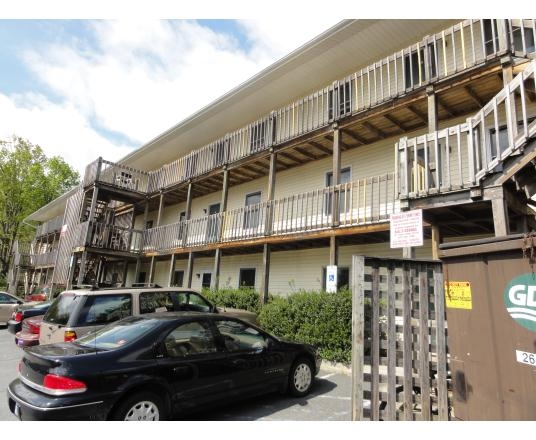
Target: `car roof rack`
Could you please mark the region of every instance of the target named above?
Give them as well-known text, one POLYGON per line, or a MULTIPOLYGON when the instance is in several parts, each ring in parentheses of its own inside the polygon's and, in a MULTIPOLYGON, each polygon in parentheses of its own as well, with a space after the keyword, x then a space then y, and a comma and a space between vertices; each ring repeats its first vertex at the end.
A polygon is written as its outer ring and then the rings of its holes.
POLYGON ((163 287, 155 283, 132 283, 131 288, 160 288, 163 287))

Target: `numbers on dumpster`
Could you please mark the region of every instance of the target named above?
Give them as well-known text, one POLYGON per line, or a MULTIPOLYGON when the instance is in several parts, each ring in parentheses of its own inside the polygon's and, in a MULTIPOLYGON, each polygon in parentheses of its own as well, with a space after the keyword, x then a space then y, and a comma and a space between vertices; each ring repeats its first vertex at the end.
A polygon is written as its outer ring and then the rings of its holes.
POLYGON ((536 353, 524 352, 525 351, 516 350, 516 358, 517 362, 529 365, 536 366, 536 353))

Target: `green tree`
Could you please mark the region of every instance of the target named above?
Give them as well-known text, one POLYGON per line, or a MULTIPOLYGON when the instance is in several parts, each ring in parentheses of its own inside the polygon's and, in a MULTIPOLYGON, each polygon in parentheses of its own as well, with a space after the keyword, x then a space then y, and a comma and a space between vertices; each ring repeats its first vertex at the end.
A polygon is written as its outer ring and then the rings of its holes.
POLYGON ((24 219, 33 212, 56 198, 79 182, 80 175, 73 169, 60 157, 47 158, 40 146, 32 144, 27 140, 14 136, 11 141, 0 141, 0 280, 6 277, 9 266, 13 244, 17 239, 21 242, 29 242, 36 230, 23 223, 24 219))

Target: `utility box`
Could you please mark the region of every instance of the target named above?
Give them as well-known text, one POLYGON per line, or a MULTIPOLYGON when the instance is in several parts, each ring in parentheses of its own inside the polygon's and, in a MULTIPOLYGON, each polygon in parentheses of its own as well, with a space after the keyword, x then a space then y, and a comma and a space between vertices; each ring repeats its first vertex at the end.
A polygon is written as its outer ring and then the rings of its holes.
POLYGON ((536 237, 517 235, 490 239, 461 242, 440 246, 440 257, 443 263, 449 351, 453 393, 452 405, 454 418, 464 420, 536 420, 536 237))

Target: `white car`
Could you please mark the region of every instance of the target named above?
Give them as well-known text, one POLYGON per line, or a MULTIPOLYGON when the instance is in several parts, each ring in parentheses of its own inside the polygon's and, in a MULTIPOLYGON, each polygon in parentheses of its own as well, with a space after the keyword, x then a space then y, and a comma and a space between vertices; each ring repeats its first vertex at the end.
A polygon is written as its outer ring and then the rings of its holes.
POLYGON ((24 301, 16 296, 9 293, 0 291, 0 325, 7 325, 7 323, 11 318, 12 314, 14 310, 18 305, 23 303, 24 301))

